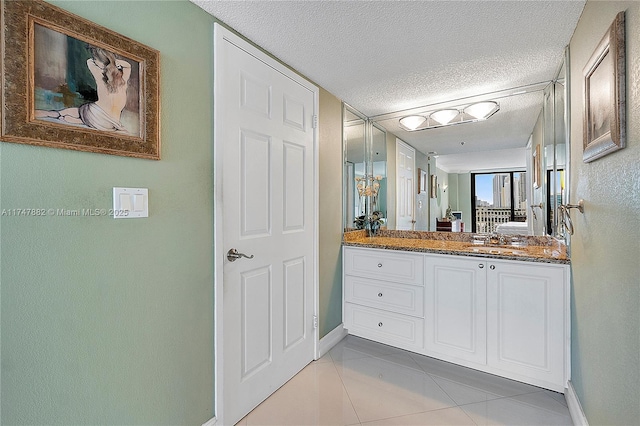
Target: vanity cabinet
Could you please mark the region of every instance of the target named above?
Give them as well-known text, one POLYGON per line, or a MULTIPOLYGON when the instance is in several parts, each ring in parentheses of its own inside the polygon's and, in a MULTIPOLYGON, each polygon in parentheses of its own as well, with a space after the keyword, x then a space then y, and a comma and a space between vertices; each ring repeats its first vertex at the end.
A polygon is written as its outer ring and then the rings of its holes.
POLYGON ((557 391, 563 392, 569 378, 570 321, 569 316, 569 265, 451 255, 425 254, 379 249, 344 247, 344 323, 349 333, 440 359, 557 391))
POLYGON ((424 255, 383 250, 345 248, 343 257, 344 265, 344 304, 343 315, 345 327, 352 334, 412 351, 422 351, 424 337, 424 255))

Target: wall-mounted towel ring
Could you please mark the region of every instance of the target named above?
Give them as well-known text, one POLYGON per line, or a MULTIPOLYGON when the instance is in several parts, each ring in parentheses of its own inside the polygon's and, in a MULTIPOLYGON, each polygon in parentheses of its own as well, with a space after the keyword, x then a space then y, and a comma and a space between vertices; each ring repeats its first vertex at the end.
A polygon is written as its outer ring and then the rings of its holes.
POLYGON ((584 213, 584 200, 580 199, 577 205, 571 204, 562 204, 558 206, 560 214, 560 222, 562 226, 562 231, 566 230, 570 235, 574 235, 574 228, 570 214, 570 209, 578 209, 579 213, 584 213))

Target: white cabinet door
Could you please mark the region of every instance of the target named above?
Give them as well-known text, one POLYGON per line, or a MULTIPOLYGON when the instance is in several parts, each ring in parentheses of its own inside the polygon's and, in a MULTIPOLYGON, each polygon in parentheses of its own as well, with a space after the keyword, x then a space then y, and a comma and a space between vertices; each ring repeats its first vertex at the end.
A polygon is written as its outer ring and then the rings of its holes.
POLYGON ((425 288, 426 292, 425 315, 426 340, 425 347, 427 354, 454 362, 465 361, 480 364, 486 364, 486 259, 472 259, 459 256, 425 256, 425 288))
POLYGON ((487 350, 488 364, 491 368, 506 372, 505 376, 517 379, 527 377, 527 382, 562 392, 566 385, 565 359, 568 355, 565 342, 565 336, 568 318, 566 316, 566 267, 556 265, 501 261, 487 261, 488 266, 487 275, 487 350))

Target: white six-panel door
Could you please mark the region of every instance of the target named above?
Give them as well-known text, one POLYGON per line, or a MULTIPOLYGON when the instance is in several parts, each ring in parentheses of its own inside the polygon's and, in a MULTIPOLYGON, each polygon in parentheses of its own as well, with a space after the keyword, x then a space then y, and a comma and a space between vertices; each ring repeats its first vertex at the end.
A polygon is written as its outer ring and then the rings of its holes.
POLYGON ((413 230, 415 222, 414 211, 414 201, 416 196, 415 175, 416 177, 415 162, 415 149, 398 139, 396 139, 396 196, 397 200, 396 207, 396 229, 401 230, 413 230))
POLYGON ((313 359, 316 341, 314 326, 315 302, 316 235, 315 214, 316 209, 315 142, 314 120, 318 88, 283 73, 271 60, 229 32, 216 25, 215 143, 216 173, 216 265, 223 268, 217 274, 217 297, 222 297, 222 304, 216 303, 218 309, 216 331, 223 334, 216 336, 216 363, 223 363, 216 370, 216 416, 223 416, 224 424, 234 424, 299 371, 313 359), (252 257, 229 261, 226 255, 231 248, 252 257))

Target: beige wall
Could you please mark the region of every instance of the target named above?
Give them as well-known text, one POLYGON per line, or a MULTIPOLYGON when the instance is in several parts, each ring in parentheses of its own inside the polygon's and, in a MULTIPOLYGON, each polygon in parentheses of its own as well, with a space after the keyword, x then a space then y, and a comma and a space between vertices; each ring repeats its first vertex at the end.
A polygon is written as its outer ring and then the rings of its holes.
POLYGON ((320 230, 319 245, 319 321, 320 338, 339 325, 342 321, 341 309, 342 305, 342 266, 341 255, 342 221, 342 104, 340 100, 332 95, 324 89, 320 89, 319 122, 319 162, 320 166, 319 175, 320 180, 319 197, 319 226, 320 230))
POLYGON ((590 424, 625 425, 638 424, 640 417, 640 161, 640 2, 620 2, 588 1, 570 44, 571 78, 571 174, 570 178, 571 202, 585 199, 585 211, 583 215, 573 210, 572 215, 576 231, 571 241, 573 281, 572 296, 572 381, 590 424), (627 148, 590 163, 582 163, 583 118, 582 106, 583 102, 582 71, 590 56, 618 12, 626 10, 627 104, 627 148))

